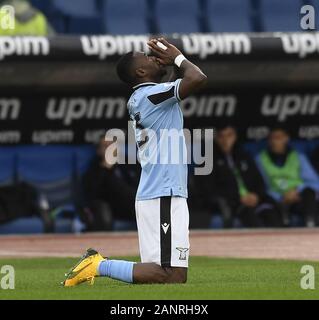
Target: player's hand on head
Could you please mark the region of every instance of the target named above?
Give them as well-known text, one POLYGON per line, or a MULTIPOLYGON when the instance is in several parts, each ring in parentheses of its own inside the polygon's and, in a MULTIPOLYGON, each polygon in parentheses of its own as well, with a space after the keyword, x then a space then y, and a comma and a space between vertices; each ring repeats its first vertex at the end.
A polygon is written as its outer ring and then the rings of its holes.
POLYGON ((178 50, 175 46, 171 44, 165 39, 161 37, 162 38, 156 38, 150 39, 147 43, 151 51, 157 58, 160 63, 164 65, 173 65, 176 57, 181 54, 180 50, 178 50), (157 44, 159 42, 167 48, 165 49, 164 49, 157 44))

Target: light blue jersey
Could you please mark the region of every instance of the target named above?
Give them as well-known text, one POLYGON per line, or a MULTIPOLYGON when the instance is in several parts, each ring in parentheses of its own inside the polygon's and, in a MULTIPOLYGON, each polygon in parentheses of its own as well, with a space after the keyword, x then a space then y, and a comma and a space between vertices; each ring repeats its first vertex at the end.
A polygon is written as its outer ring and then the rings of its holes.
POLYGON ((187 155, 184 135, 183 132, 183 115, 179 105, 179 97, 178 92, 181 79, 179 79, 174 82, 160 83, 144 83, 134 87, 134 91, 128 102, 128 110, 133 124, 138 150, 138 156, 141 164, 142 170, 140 181, 136 197, 137 200, 145 200, 157 198, 165 196, 178 196, 187 198, 187 155))

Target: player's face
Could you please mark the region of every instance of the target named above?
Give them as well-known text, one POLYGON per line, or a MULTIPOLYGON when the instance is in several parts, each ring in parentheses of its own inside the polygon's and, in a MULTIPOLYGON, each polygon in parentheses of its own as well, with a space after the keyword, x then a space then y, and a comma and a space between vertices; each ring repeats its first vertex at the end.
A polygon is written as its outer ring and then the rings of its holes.
POLYGON ((285 152, 289 141, 289 137, 288 135, 285 131, 281 130, 276 130, 271 133, 269 137, 269 146, 271 151, 275 153, 283 153, 285 152))
POLYGON ((221 150, 225 153, 227 153, 231 152, 235 143, 237 139, 237 135, 235 130, 233 128, 229 127, 230 128, 226 128, 218 132, 216 136, 216 141, 221 150))
POLYGON ((138 52, 136 53, 135 54, 135 63, 136 69, 140 68, 145 72, 146 76, 152 79, 157 79, 163 77, 166 73, 166 67, 159 63, 156 57, 152 55, 149 55, 143 52, 138 52))

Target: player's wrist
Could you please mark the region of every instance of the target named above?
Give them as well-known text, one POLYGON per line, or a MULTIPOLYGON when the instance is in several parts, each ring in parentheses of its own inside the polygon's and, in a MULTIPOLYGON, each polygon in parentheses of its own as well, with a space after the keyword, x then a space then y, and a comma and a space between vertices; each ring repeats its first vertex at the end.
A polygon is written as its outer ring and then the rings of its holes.
POLYGON ((181 52, 180 54, 176 56, 174 60, 174 64, 179 68, 184 60, 186 60, 186 58, 181 52))

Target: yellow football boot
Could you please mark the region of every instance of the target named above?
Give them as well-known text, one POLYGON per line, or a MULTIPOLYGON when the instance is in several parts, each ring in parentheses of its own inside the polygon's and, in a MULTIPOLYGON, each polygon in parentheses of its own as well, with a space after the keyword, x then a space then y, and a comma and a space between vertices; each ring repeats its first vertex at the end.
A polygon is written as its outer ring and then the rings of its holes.
POLYGON ((65 273, 66 279, 62 283, 63 286, 66 287, 74 286, 87 281, 90 285, 94 285, 94 277, 98 276, 97 269, 100 262, 106 259, 95 250, 90 248, 82 257, 80 261, 66 274, 65 273))

